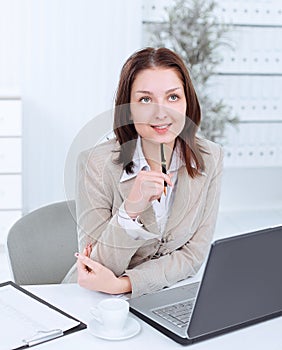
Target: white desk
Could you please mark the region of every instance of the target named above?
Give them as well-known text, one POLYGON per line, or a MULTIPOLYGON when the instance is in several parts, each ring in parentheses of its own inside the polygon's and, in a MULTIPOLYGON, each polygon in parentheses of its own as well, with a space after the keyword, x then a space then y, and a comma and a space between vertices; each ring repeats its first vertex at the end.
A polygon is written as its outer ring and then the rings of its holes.
MULTIPOLYGON (((183 346, 175 342, 142 321, 138 319, 141 324, 142 328, 141 332, 136 336, 130 339, 122 341, 108 341, 96 338, 86 329, 61 338, 56 339, 44 344, 38 345, 36 349, 65 350, 92 349, 107 350, 112 349, 119 350, 132 349, 136 350, 153 349, 172 349, 183 348, 183 346)), ((189 346, 187 349, 200 350, 244 350, 249 349, 264 350, 268 349, 275 350, 282 350, 282 317, 274 319, 252 326, 189 346)), ((25 288, 87 324, 91 320, 90 307, 95 305, 98 301, 109 296, 98 293, 89 291, 82 288, 75 284, 64 284, 62 285, 26 286, 25 288)))

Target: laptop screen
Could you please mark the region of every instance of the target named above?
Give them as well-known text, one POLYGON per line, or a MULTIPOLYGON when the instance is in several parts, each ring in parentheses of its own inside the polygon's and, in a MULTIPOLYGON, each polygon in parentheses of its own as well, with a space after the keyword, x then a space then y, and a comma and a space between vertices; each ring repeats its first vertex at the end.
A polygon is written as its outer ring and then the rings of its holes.
POLYGON ((282 226, 280 226, 216 241, 211 248, 203 279, 199 291, 188 331, 189 339, 228 329, 252 322, 259 319, 264 320, 270 315, 282 312, 282 280, 281 276, 282 256, 282 226))

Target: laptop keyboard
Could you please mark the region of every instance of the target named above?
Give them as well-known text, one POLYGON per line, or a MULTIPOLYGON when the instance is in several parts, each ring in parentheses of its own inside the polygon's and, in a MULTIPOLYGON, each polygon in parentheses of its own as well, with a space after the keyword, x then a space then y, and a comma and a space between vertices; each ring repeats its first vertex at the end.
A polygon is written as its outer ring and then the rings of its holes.
MULTIPOLYGON (((180 328, 182 328, 186 327, 190 320, 191 315, 195 301, 195 297, 185 301, 183 301, 170 305, 153 310, 151 311, 155 314, 170 322, 171 323, 180 328)), ((198 283, 196 283, 195 286, 195 290, 193 290, 194 297, 196 294, 198 287, 198 283)))
POLYGON ((192 299, 190 300, 172 305, 162 308, 154 310, 153 313, 157 314, 159 316, 175 325, 180 328, 186 327, 190 319, 190 318, 195 300, 196 299, 192 299))

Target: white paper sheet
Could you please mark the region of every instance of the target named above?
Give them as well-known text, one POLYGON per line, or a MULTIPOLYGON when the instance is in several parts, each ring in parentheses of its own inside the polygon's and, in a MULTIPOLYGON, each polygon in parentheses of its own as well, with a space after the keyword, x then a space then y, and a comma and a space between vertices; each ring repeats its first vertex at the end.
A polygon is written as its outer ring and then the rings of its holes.
POLYGON ((10 350, 24 345, 23 339, 30 339, 38 336, 40 331, 50 331, 56 329, 60 329, 63 331, 73 328, 80 323, 62 314, 22 292, 10 285, 0 287, 0 328, 1 332, 0 339, 0 350, 10 350))

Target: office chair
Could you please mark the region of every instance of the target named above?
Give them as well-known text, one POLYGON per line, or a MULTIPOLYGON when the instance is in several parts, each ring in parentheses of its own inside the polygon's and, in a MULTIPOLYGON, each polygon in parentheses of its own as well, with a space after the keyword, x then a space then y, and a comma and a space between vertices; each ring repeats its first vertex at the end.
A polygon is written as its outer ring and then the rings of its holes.
POLYGON ((61 282, 68 271, 76 260, 74 254, 78 248, 75 217, 75 200, 55 203, 42 207, 20 218, 11 228, 8 233, 7 242, 8 257, 10 262, 10 266, 16 283, 21 285, 34 284, 56 284, 61 282))

